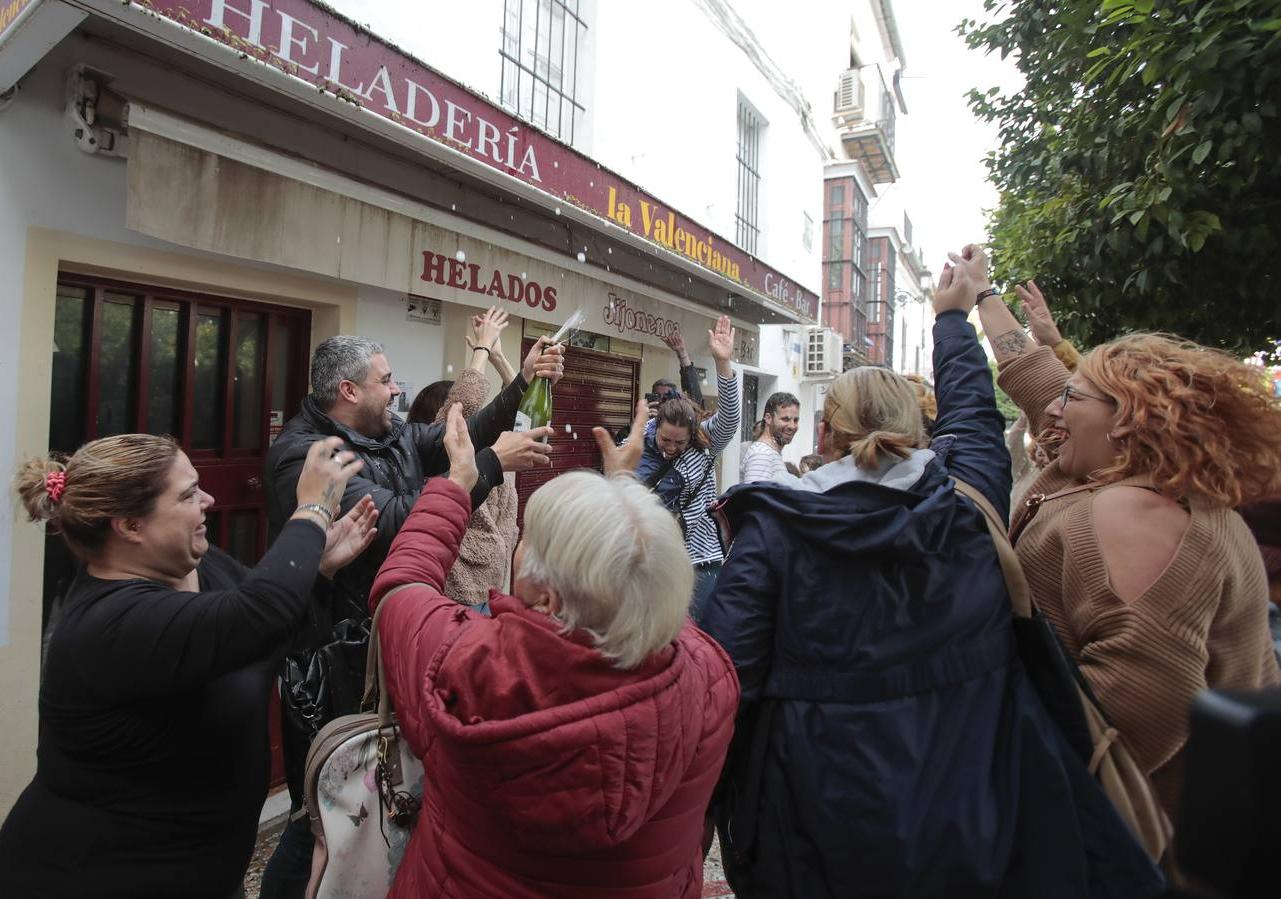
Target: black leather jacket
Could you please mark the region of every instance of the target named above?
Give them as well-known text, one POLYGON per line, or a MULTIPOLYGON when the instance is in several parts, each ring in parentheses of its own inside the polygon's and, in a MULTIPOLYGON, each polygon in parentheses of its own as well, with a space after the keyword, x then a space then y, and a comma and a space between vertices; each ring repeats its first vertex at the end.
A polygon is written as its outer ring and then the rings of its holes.
MULTIPOLYGON (((268 494, 269 539, 273 540, 296 508, 296 485, 309 448, 315 440, 336 435, 365 463, 360 473, 349 481, 342 499, 341 512, 345 514, 365 495, 371 495, 379 511, 376 540, 362 555, 337 573, 331 585, 318 580, 316 610, 298 645, 305 646, 327 632, 331 623, 353 617, 368 617, 368 592, 395 536, 412 509, 426 478, 447 472, 450 464, 443 444, 444 424, 408 423, 394 416, 389 434, 379 439, 368 438, 331 419, 310 396, 304 399, 300 413, 286 423, 267 455, 265 477, 268 494)), ((476 463, 479 476, 471 495, 473 509, 485 500, 491 487, 502 482, 502 470, 497 455, 489 448, 501 433, 512 428, 516 409, 527 384, 519 374, 498 396, 467 421, 472 443, 477 448, 476 463)))

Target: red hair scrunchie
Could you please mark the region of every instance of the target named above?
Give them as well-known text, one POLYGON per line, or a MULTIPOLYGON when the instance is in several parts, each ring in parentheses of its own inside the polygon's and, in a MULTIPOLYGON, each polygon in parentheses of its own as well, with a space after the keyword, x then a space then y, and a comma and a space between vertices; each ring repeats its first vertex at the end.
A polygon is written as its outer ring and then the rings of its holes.
POLYGON ((64 471, 53 471, 46 474, 45 483, 46 490, 52 503, 59 503, 65 490, 65 483, 66 475, 64 471))

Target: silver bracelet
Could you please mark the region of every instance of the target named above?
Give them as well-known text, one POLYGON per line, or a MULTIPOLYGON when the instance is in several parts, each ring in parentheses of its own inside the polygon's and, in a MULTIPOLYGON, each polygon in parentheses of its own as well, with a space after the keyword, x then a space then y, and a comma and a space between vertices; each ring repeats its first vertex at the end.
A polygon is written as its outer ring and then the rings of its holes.
POLYGON ((306 503, 298 506, 296 511, 306 511, 318 513, 325 519, 328 526, 332 526, 334 519, 334 513, 327 507, 318 503, 306 503))

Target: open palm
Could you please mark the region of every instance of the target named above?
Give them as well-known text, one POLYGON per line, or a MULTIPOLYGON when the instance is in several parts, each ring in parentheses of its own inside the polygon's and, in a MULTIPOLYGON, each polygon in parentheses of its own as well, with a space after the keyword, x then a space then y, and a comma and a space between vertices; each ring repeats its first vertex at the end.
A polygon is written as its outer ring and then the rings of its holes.
POLYGON ((1039 345, 1053 347, 1061 341, 1062 337, 1043 295, 1034 281, 1029 281, 1026 288, 1020 285, 1015 285, 1015 292, 1021 302, 1021 307, 1027 318, 1029 329, 1039 345))
POLYGON ((718 320, 714 329, 709 332, 709 348, 713 357, 721 361, 728 361, 733 357, 735 331, 727 316, 721 316, 718 320))
POLYGON ((373 541, 377 535, 378 512, 371 497, 366 495, 346 514, 337 520, 326 532, 326 544, 320 560, 321 573, 329 577, 358 557, 373 541))

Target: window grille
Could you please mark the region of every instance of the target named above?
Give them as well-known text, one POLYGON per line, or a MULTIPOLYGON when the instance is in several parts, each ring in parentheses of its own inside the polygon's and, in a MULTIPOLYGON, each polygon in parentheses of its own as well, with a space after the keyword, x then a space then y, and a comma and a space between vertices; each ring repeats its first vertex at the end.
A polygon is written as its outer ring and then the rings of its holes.
POLYGON ((736 243, 747 252, 755 254, 758 248, 759 224, 760 163, 761 137, 764 124, 759 116, 746 101, 740 98, 738 109, 738 192, 736 212, 736 243))
POLYGON ((570 144, 574 142, 575 126, 586 110, 577 97, 581 39, 587 27, 580 13, 580 0, 505 0, 500 54, 502 65, 500 94, 502 103, 521 117, 570 144))

